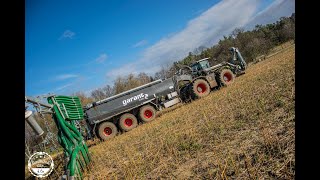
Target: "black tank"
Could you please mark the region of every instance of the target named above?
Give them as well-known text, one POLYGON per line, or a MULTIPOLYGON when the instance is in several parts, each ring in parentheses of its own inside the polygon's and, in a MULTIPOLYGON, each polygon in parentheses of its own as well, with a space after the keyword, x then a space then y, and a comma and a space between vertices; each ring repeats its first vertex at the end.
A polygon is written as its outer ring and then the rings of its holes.
POLYGON ((165 80, 158 80, 138 87, 124 92, 108 98, 87 105, 85 109, 85 115, 90 124, 94 124, 102 121, 107 120, 117 115, 130 110, 147 103, 153 101, 155 101, 157 97, 165 96, 170 93, 175 91, 175 86, 173 78, 169 78, 165 80))

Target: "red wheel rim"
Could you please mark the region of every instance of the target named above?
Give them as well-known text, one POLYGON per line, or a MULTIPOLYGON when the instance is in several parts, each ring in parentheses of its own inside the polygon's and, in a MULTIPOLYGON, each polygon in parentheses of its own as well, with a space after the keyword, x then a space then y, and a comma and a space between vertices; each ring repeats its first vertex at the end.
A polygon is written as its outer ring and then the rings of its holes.
POLYGON ((128 127, 132 126, 133 123, 132 119, 128 118, 124 120, 124 124, 127 128, 128 127))
POLYGON ((197 85, 197 91, 202 94, 203 92, 204 94, 207 90, 207 88, 205 84, 203 83, 201 83, 197 85))
POLYGON ((112 134, 112 129, 110 127, 106 127, 105 129, 104 127, 104 133, 107 137, 108 136, 112 134))
POLYGON ((232 74, 230 73, 225 73, 223 76, 224 81, 227 82, 231 81, 232 79, 232 74))
POLYGON ((153 116, 153 112, 150 110, 145 110, 144 113, 144 117, 148 119, 152 117, 153 116))

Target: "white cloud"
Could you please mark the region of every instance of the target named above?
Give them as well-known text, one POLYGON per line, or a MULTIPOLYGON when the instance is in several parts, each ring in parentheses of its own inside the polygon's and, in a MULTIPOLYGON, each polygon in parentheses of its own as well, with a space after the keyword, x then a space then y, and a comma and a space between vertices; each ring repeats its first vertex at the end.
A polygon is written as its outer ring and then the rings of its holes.
POLYGON ((54 91, 60 91, 72 85, 74 83, 70 83, 65 85, 64 85, 55 89, 54 91))
POLYGON ((60 94, 71 95, 73 93, 85 88, 86 86, 87 85, 83 83, 91 77, 88 78, 83 76, 77 76, 77 78, 73 80, 73 81, 69 83, 56 88, 54 90, 48 91, 50 92, 54 92, 52 93, 57 94, 57 92, 62 93, 60 94))
POLYGON ((107 58, 108 57, 107 54, 103 53, 105 54, 101 54, 97 59, 96 57, 95 62, 100 63, 106 62, 105 61, 107 58))
POLYGON ((130 73, 144 72, 151 75, 160 70, 162 66, 165 66, 181 59, 187 56, 189 52, 192 52, 200 46, 210 47, 218 42, 223 36, 231 33, 235 28, 246 27, 251 23, 258 24, 268 21, 272 22, 277 20, 285 14, 294 12, 294 0, 276 0, 268 7, 259 13, 257 10, 262 0, 243 0, 239 1, 229 0, 223 0, 210 8, 197 17, 189 21, 186 27, 182 31, 163 38, 159 41, 145 50, 142 54, 141 58, 131 63, 119 68, 111 70, 107 74, 108 78, 113 79, 119 75, 126 75, 130 73), (258 18, 263 15, 264 18, 258 18), (277 12, 281 11, 286 13, 277 12))
POLYGON ((127 64, 120 67, 122 68, 117 68, 107 72, 106 76, 112 79, 116 78, 118 76, 122 76, 127 75, 131 73, 135 74, 137 73, 136 68, 137 70, 137 66, 136 63, 129 63, 131 64, 127 64))
POLYGON ((149 43, 148 42, 147 40, 142 40, 138 42, 131 47, 134 47, 135 48, 143 46, 149 43))
POLYGON ((249 22, 250 23, 246 24, 246 29, 250 29, 254 28, 256 24, 260 24, 262 25, 276 22, 281 17, 287 16, 291 16, 292 13, 295 12, 295 0, 275 0, 271 5, 255 15, 249 22))
POLYGON ((155 62, 171 62, 179 60, 186 56, 190 52, 191 52, 196 48, 200 46, 210 46, 217 42, 222 36, 230 33, 234 28, 242 26, 249 20, 256 11, 259 4, 257 0, 242 0, 240 1, 226 0, 220 2, 209 9, 203 13, 198 17, 190 21, 185 29, 169 38, 164 38, 157 43, 146 50, 143 55, 142 61, 146 62, 151 60, 155 62))
POLYGON ((137 61, 129 65, 111 71, 107 73, 107 76, 114 77, 118 75, 122 75, 134 72, 154 73, 160 69, 162 65, 170 64, 174 61, 180 60, 199 46, 209 46, 218 41, 222 36, 231 32, 235 28, 244 25, 253 15, 257 9, 259 2, 258 0, 242 0, 240 1, 226 0, 218 3, 206 11, 196 18, 189 21, 185 29, 168 37, 164 38, 144 51, 141 58, 137 61))
POLYGON ((70 30, 65 30, 63 34, 60 36, 59 40, 64 39, 73 39, 73 38, 75 35, 75 33, 70 30))
POLYGON ((90 97, 93 90, 94 91, 96 88, 92 89, 91 89, 84 91, 84 94, 88 97, 90 97))
POLYGON ((142 55, 141 58, 136 61, 119 68, 111 70, 107 74, 108 79, 115 79, 116 76, 142 72, 152 75, 164 66, 170 65, 175 61, 180 60, 188 55, 188 53, 201 46, 210 47, 218 42, 224 35, 228 35, 236 28, 242 27, 248 29, 251 25, 270 23, 277 21, 280 17, 289 16, 295 11, 295 0, 275 0, 270 6, 259 12, 256 12, 262 1, 260 0, 242 0, 240 1, 226 0, 220 2, 209 9, 196 18, 189 21, 185 29, 177 33, 164 38, 159 41, 145 50, 142 55))
POLYGON ((75 78, 79 76, 75 74, 61 74, 63 75, 59 75, 55 77, 55 80, 64 80, 72 78, 75 78))

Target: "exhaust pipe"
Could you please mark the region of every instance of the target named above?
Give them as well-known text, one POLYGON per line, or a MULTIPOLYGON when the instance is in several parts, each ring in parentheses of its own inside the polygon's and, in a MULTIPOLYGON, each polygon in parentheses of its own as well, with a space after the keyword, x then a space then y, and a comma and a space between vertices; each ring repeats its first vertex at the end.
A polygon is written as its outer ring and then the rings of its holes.
POLYGON ((41 136, 44 132, 40 126, 37 122, 32 115, 32 111, 28 111, 30 110, 26 111, 25 112, 25 119, 30 126, 36 133, 37 135, 41 136))

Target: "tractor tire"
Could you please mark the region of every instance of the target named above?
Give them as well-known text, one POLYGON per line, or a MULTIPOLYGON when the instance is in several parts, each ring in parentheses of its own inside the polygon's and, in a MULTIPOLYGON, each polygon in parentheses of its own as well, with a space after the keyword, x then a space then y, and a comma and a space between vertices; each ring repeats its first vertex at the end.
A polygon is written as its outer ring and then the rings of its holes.
POLYGON ((142 106, 140 109, 139 114, 140 119, 145 123, 149 122, 155 119, 156 115, 156 110, 153 106, 149 105, 144 105, 146 106, 142 106))
POLYGON ((136 117, 134 115, 129 113, 126 113, 121 116, 119 121, 119 125, 122 130, 127 132, 133 129, 138 126, 138 122, 136 117))
POLYGON ((118 132, 117 127, 111 122, 104 122, 100 124, 98 128, 98 136, 103 140, 107 140, 112 138, 115 137, 118 132))
POLYGON ((191 91, 192 93, 192 97, 193 99, 205 97, 205 96, 209 95, 210 91, 210 87, 208 83, 208 82, 203 79, 198 79, 193 82, 191 91))
POLYGON ((234 82, 235 76, 233 72, 229 69, 222 69, 219 73, 218 75, 220 84, 222 86, 227 86, 233 83, 234 82))

